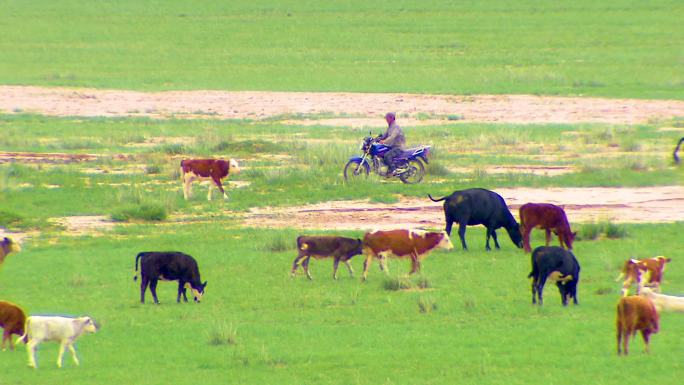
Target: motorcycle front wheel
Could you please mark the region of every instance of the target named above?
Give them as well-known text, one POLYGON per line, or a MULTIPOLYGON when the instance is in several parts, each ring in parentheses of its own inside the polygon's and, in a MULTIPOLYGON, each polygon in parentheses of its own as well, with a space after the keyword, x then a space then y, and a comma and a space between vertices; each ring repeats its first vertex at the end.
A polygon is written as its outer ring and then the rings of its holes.
POLYGON ((416 159, 411 159, 413 160, 408 161, 408 169, 402 173, 398 176, 403 183, 410 184, 415 184, 420 182, 423 178, 425 174, 425 168, 422 162, 416 159))
POLYGON ((366 164, 362 164, 361 160, 350 160, 346 165, 344 169, 344 175, 345 181, 349 181, 361 179, 361 177, 367 177, 369 174, 369 166, 366 164))

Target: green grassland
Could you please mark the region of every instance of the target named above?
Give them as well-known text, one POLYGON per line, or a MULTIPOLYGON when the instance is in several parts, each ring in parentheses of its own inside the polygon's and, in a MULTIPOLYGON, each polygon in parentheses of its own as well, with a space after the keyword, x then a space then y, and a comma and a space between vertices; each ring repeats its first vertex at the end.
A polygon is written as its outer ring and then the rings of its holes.
POLYGON ((18 84, 152 90, 193 89, 444 93, 448 94, 519 93, 682 99, 684 95, 684 76, 681 71, 684 40, 683 3, 677 0, 637 1, 633 0, 553 2, 549 1, 358 1, 333 2, 236 0, 232 1, 98 1, 70 0, 4 1, 0 15, 0 84, 18 84))
MULTIPOLYGON (((311 261, 312 282, 300 274, 292 280, 288 274, 294 256, 295 230, 241 229, 229 220, 181 226, 143 225, 124 227, 105 237, 65 237, 36 239, 22 253, 11 256, 4 264, 0 282, 3 298, 22 304, 30 314, 89 314, 101 323, 99 334, 83 336, 77 347, 82 365, 77 369, 67 356, 64 369, 55 368, 56 344, 42 344, 38 352, 38 371, 27 368, 23 344, 18 351, 0 353, 2 384, 104 383, 163 384, 225 383, 332 384, 453 384, 564 384, 569 376, 579 383, 625 384, 642 375, 633 366, 648 367, 649 380, 661 384, 677 384, 676 374, 681 369, 680 350, 684 318, 678 314, 663 314, 660 333, 652 338, 652 354, 643 355, 641 339, 631 344, 632 356, 620 359, 615 353, 614 313, 620 283, 613 282, 624 258, 663 254, 675 257, 665 276, 665 292, 684 293, 684 271, 677 242, 682 225, 626 225, 629 236, 623 239, 576 242, 575 250, 582 267, 578 306, 561 307, 557 288, 547 285, 544 307, 531 306, 529 283, 526 276, 530 269, 529 256, 514 247, 508 239, 502 239, 502 250, 484 252, 484 231, 478 227, 467 230, 472 250, 436 251, 424 261, 421 277, 432 286, 423 291, 388 290, 384 274, 373 263, 367 284, 359 281, 363 260, 358 256, 352 261, 358 275, 351 279, 343 267, 338 281, 331 280, 331 261, 311 261), (161 283, 158 289, 161 305, 139 304, 139 284, 132 280, 134 257, 139 251, 180 249, 198 258, 203 279, 209 282, 202 303, 175 304, 175 283, 161 283)), ((407 261, 390 261, 390 279, 409 271, 407 261)), ((342 232, 357 237, 362 232, 342 232)))
MULTIPOLYGON (((434 144, 429 176, 415 187, 376 178, 352 184, 343 184, 341 170, 348 157, 356 153, 364 131, 338 127, 284 125, 278 120, 248 121, 51 118, 31 115, 0 116, 0 146, 5 151, 98 154, 96 160, 65 164, 0 163, 0 227, 41 232, 26 242, 23 251, 9 256, 0 270, 1 299, 21 304, 29 314, 89 314, 103 325, 99 334, 84 336, 78 347, 82 366, 76 369, 67 355, 64 369, 55 368, 56 344, 40 345, 37 371, 27 369, 25 348, 0 353, 0 384, 190 383, 365 384, 517 384, 566 383, 569 375, 579 383, 622 384, 634 378, 634 365, 649 367, 650 382, 676 384, 684 319, 678 314, 663 314, 662 332, 654 337, 651 355, 643 355, 641 341, 633 342, 630 358, 618 358, 615 351, 614 313, 620 285, 613 280, 625 258, 667 255, 674 259, 665 276, 666 293, 684 294, 684 270, 678 257, 682 223, 655 225, 619 225, 616 239, 586 236, 596 229, 590 224, 575 226, 582 238, 574 246, 582 267, 578 306, 562 307, 556 287, 548 286, 543 309, 530 305, 529 258, 501 234, 501 251, 484 252, 484 230, 478 226, 467 231, 471 251, 435 251, 423 264, 423 273, 410 281, 429 285, 425 290, 395 290, 391 288, 409 269, 407 261, 392 261, 388 278, 373 264, 367 284, 361 283, 362 258, 352 260, 357 276, 351 279, 342 266, 338 282, 331 279, 331 261, 311 261, 313 282, 300 275, 289 278, 297 229, 245 229, 237 216, 252 206, 282 206, 343 199, 367 199, 390 203, 402 196, 440 195, 465 187, 539 186, 649 186, 681 184, 684 170, 671 166, 671 150, 677 135, 657 128, 682 125, 679 120, 631 126, 595 125, 496 125, 456 123, 446 127, 406 127, 410 142, 434 144), (132 280, 135 254, 150 250, 181 250, 197 258, 208 290, 201 304, 176 304, 174 283, 159 284, 160 306, 139 304, 139 284, 132 280), (177 167, 180 158, 191 156, 236 157, 245 171, 230 178, 251 184, 230 190, 230 200, 205 201, 205 188, 195 187, 195 198, 183 201, 177 167), (100 235, 72 236, 49 218, 98 214, 113 216, 152 205, 173 219, 145 216, 100 235), (574 171, 559 178, 526 173, 487 174, 488 166, 520 164, 571 166, 574 171), (467 165, 473 171, 450 171, 467 165)), ((543 243, 541 232, 534 232, 533 245, 543 243)), ((346 231, 339 234, 362 236, 362 231, 346 231)))
POLYGON ((382 202, 394 202, 399 195, 418 196, 446 194, 456 189, 477 186, 488 188, 523 186, 647 186, 681 184, 684 170, 672 166, 671 151, 678 135, 670 131, 659 131, 659 126, 681 126, 680 120, 633 126, 592 125, 497 125, 456 123, 450 126, 406 128, 410 144, 432 144, 433 154, 425 181, 418 185, 407 185, 374 177, 360 183, 343 183, 342 170, 347 159, 358 152, 359 141, 368 132, 341 127, 303 127, 282 125, 279 121, 243 121, 53 118, 29 115, 21 116, 0 115, 0 147, 7 151, 31 151, 99 155, 96 160, 66 164, 31 164, 9 163, 0 165, 0 203, 5 211, 24 219, 13 224, 20 227, 46 227, 48 217, 91 214, 112 215, 132 206, 149 205, 160 207, 167 213, 226 216, 255 207, 314 203, 328 200, 371 199, 382 202), (235 157, 245 170, 229 179, 249 183, 248 187, 230 188, 230 201, 206 205, 206 189, 194 186, 195 196, 190 202, 183 201, 178 166, 181 158, 199 156, 235 157), (499 165, 567 166, 569 173, 557 176, 536 175, 529 172, 488 173, 486 168, 499 165))

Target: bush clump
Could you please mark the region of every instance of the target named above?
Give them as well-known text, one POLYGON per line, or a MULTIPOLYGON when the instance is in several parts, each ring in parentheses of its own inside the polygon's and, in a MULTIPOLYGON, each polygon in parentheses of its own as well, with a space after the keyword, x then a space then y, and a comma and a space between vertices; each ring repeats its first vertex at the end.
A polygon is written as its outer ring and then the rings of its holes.
POLYGON ((130 220, 159 221, 164 221, 167 217, 167 211, 165 207, 161 205, 153 203, 143 203, 141 204, 131 204, 121 207, 114 211, 111 215, 112 220, 124 222, 130 220))

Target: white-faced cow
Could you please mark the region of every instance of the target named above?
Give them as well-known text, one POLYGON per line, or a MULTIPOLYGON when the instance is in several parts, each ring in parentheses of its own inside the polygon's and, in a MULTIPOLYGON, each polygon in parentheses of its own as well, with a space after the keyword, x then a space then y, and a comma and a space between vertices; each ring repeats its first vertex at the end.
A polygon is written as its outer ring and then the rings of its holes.
POLYGON ((20 336, 24 334, 24 328, 26 317, 24 311, 16 305, 12 303, 4 301, 0 301, 0 325, 3 329, 2 344, 2 350, 5 350, 6 341, 9 340, 10 349, 14 351, 14 344, 11 338, 12 333, 13 334, 20 336))
POLYGON ((532 303, 535 304, 537 295, 539 300, 539 305, 543 305, 543 289, 547 279, 555 282, 559 288, 563 306, 567 305, 568 297, 572 297, 574 304, 578 304, 577 295, 577 285, 579 281, 580 266, 576 258, 571 252, 559 247, 553 246, 540 246, 534 250, 531 257, 532 269, 527 278, 532 278, 532 303))
POLYGON ((15 242, 10 238, 4 237, 0 242, 0 266, 5 261, 6 256, 12 252, 18 252, 22 250, 19 244, 15 242))
POLYGON ((366 280, 369 266, 373 258, 378 258, 380 263, 381 268, 387 272, 385 264, 385 259, 389 257, 407 258, 411 259, 412 267, 409 275, 420 270, 420 260, 426 257, 429 252, 436 248, 443 248, 449 250, 453 248, 453 246, 448 235, 444 232, 431 232, 420 230, 412 230, 400 229, 398 230, 389 230, 385 231, 377 230, 366 233, 363 240, 363 249, 366 257, 364 264, 363 280, 366 280))
POLYGON ((653 288, 655 291, 659 291, 666 264, 672 260, 663 256, 658 256, 653 258, 633 259, 625 261, 621 272, 616 281, 624 278, 623 287, 621 292, 623 296, 628 295, 632 283, 636 283, 637 288, 635 293, 639 294, 641 289, 646 286, 653 288))
POLYGON ((444 209, 446 224, 446 233, 450 236, 453 223, 459 224, 459 235, 463 249, 467 250, 465 238, 466 226, 483 225, 487 228, 486 243, 486 250, 490 250, 489 239, 493 238, 496 248, 500 249, 495 230, 503 226, 507 231, 512 241, 517 247, 522 248, 522 238, 518 224, 508 208, 504 200, 499 194, 485 189, 474 188, 454 192, 450 195, 439 199, 434 199, 429 193, 428 196, 432 201, 437 202, 444 200, 444 209))
POLYGON ((99 329, 96 324, 89 316, 76 318, 57 316, 31 316, 27 318, 25 328, 25 334, 18 339, 26 343, 30 367, 36 368, 35 352, 37 345, 44 341, 54 341, 60 343, 59 353, 57 360, 57 366, 61 368, 63 355, 65 348, 69 349, 76 365, 80 365, 73 344, 83 333, 94 333, 99 329))
MULTIPOLYGON (((231 173, 235 174, 240 172, 238 162, 234 159, 225 160, 219 159, 187 159, 181 161, 180 168, 184 191, 184 197, 187 201, 191 196, 191 185, 194 180, 211 180, 223 195, 224 199, 229 199, 222 185, 222 179, 226 178, 231 173)), ((206 199, 211 200, 212 187, 210 183, 206 199)))
POLYGON ((349 261, 353 256, 362 254, 362 241, 358 239, 336 236, 298 236, 297 243, 298 255, 293 263, 291 274, 293 277, 299 265, 301 264, 309 279, 312 279, 308 267, 309 261, 311 257, 318 259, 331 257, 334 258, 333 278, 337 280, 337 274, 338 266, 340 261, 344 262, 348 269, 351 276, 353 276, 354 271, 349 261))
POLYGON ((680 296, 675 296, 662 294, 654 292, 651 288, 647 287, 643 287, 638 295, 648 298, 652 301, 656 308, 658 312, 684 312, 684 297, 680 296))
POLYGON ((141 303, 144 303, 145 292, 148 284, 154 300, 155 305, 159 303, 156 292, 156 287, 159 280, 172 281, 178 281, 178 285, 177 302, 180 302, 181 294, 185 302, 187 302, 186 289, 190 288, 193 293, 195 302, 199 302, 204 293, 207 282, 202 283, 197 263, 194 258, 186 254, 175 251, 168 252, 141 252, 136 256, 134 281, 137 279, 138 264, 140 264, 141 284, 141 303))

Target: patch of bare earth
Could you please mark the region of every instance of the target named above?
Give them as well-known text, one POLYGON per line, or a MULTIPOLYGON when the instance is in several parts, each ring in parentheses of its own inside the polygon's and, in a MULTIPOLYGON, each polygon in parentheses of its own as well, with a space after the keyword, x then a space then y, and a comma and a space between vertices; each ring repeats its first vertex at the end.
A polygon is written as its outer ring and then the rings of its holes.
MULTIPOLYGON (((573 223, 601 221, 610 221, 616 223, 648 223, 684 221, 684 186, 663 186, 661 187, 629 188, 547 188, 543 189, 521 188, 505 188, 496 190, 505 199, 515 216, 521 205, 530 202, 546 202, 564 206, 569 219, 573 223)), ((256 227, 313 229, 387 229, 401 227, 413 227, 444 228, 444 220, 442 203, 431 202, 427 197, 423 199, 412 198, 403 199, 393 204, 370 203, 366 201, 335 201, 297 207, 273 208, 253 208, 244 219, 245 226, 256 227)))
POLYGON ((333 115, 350 116, 349 123, 336 118, 332 125, 383 126, 382 115, 388 111, 396 111, 402 118, 413 119, 429 116, 432 124, 451 123, 456 119, 468 122, 557 123, 598 122, 620 124, 642 123, 652 119, 668 119, 674 116, 684 116, 684 101, 671 100, 610 99, 587 97, 563 97, 520 95, 478 95, 474 96, 380 93, 353 93, 222 91, 191 91, 145 92, 91 89, 49 88, 30 86, 0 86, 0 110, 4 113, 34 113, 57 116, 141 116, 159 118, 177 117, 198 118, 263 119, 281 116, 333 115))

